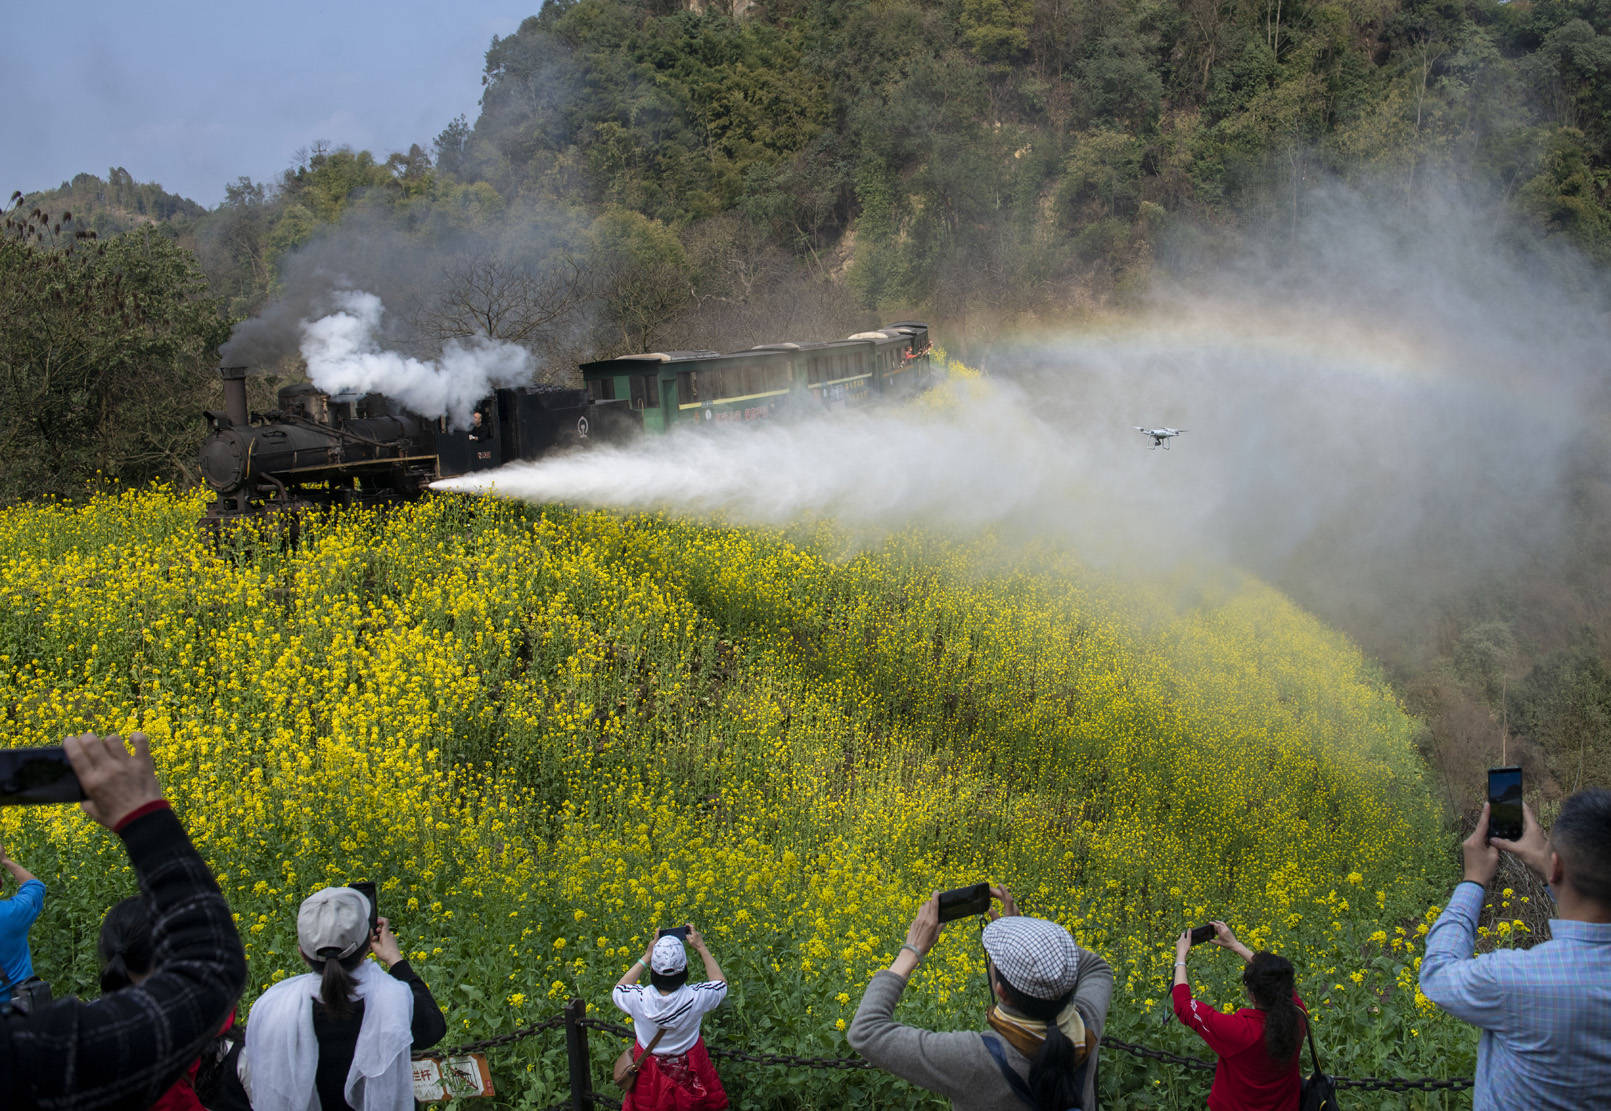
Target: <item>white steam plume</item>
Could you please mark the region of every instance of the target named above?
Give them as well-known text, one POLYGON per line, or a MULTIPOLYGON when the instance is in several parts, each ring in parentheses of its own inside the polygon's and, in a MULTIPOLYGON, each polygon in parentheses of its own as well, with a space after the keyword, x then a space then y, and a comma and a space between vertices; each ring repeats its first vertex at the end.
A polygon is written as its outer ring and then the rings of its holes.
MULTIPOLYGON (((561 502, 635 510, 656 509, 763 525, 827 517, 854 528, 882 531, 917 522, 970 529, 986 526, 1076 539, 1094 556, 1146 541, 1154 513, 1185 504, 1195 516, 1214 512, 1212 491, 1195 489, 1200 472, 1186 452, 1154 453, 1126 426, 1070 437, 1036 415, 1036 400, 1008 382, 963 379, 938 385, 937 404, 913 403, 844 411, 795 422, 755 422, 687 427, 622 446, 609 445, 438 482, 436 489, 486 493, 536 502, 561 502), (1105 506, 1100 514, 1075 508, 1105 506)), ((1169 527, 1190 529, 1190 523, 1174 520, 1169 527)))
POLYGON ((479 336, 467 342, 448 341, 438 360, 422 360, 382 348, 375 337, 384 310, 380 298, 367 292, 346 289, 332 295, 340 310, 317 320, 302 322, 300 348, 313 383, 326 392, 382 393, 416 414, 428 417, 448 417, 455 427, 468 426, 474 405, 496 388, 530 383, 536 365, 530 352, 518 345, 479 336))

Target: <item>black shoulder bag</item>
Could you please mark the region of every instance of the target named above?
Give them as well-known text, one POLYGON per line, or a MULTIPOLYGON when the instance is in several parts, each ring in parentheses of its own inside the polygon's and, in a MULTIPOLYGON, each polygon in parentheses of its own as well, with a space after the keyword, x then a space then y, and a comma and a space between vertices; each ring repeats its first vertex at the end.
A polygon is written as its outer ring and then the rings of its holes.
POLYGON ((33 975, 13 985, 4 975, 0 973, 0 988, 10 987, 10 1001, 3 1006, 4 1012, 26 1015, 36 1012, 53 1001, 53 995, 49 984, 37 975, 33 975))
POLYGON ((1334 1081, 1321 1069, 1312 1032, 1312 1023, 1306 1014, 1304 1020, 1314 1071, 1302 1084, 1300 1103, 1300 1111, 1338 1111, 1334 1081))

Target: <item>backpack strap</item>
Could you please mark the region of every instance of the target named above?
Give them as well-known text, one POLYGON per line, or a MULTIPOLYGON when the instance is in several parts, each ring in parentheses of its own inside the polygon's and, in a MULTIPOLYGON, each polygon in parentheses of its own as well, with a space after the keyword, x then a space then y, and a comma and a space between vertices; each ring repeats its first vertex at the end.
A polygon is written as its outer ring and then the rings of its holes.
POLYGON ((1033 1108, 1037 1106, 1027 1083, 1009 1064, 1002 1044, 994 1036, 986 1034, 981 1036, 985 1045, 995 1062, 1002 1076, 1016 1096, 1027 1106, 1033 1108))
POLYGON ((1323 1072, 1319 1062, 1312 1031, 1312 1022, 1307 1012, 1304 1010, 1303 1017, 1308 1043, 1315 1072, 1323 1072))

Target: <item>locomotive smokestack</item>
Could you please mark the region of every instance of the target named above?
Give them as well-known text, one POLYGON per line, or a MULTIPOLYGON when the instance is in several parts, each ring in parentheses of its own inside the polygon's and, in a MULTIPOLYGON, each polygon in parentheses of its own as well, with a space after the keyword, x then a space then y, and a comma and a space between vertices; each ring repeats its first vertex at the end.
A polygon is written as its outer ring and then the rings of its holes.
POLYGON ((221 367, 220 373, 222 378, 226 415, 233 426, 245 427, 249 421, 245 380, 247 368, 243 366, 221 367))

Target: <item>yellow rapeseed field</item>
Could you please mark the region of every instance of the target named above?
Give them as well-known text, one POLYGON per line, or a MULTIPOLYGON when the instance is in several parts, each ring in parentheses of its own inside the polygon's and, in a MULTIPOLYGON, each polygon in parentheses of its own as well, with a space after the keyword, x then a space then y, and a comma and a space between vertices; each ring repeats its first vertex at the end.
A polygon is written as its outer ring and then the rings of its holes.
MULTIPOLYGON (((1469 1067, 1472 1038, 1416 1000, 1413 968, 1448 866, 1408 717, 1358 650, 1259 582, 1226 575, 1143 584, 1082 567, 1066 553, 907 533, 861 548, 825 527, 786 533, 438 498, 389 513, 355 512, 305 519, 298 544, 246 528, 216 544, 197 528, 203 497, 149 489, 0 511, 0 695, 11 745, 43 745, 82 729, 147 731, 168 793, 233 904, 252 967, 248 997, 301 968, 293 937, 298 901, 322 885, 373 878, 411 957, 448 1011, 453 1044, 521 1027, 580 993, 608 1018, 607 990, 658 924, 695 920, 730 974, 734 996, 705 1028, 713 1044, 837 1056, 862 986, 897 950, 915 905, 932 890, 988 878, 1010 885, 1029 912, 1061 920, 1116 968, 1115 1036, 1201 1053, 1178 1028, 1157 1025, 1176 931, 1214 916, 1294 959, 1335 1071, 1446 1075, 1469 1067)), ((69 807, 0 811, 0 837, 51 889, 34 941, 36 966, 62 990, 91 991, 99 915, 132 886, 117 843, 69 807)), ((889 1077, 728 1064, 722 1067, 743 1107, 919 1106, 924 1097, 889 1077)), ((976 924, 954 923, 914 981, 902 1013, 925 1023, 976 1026, 985 995, 976 924)), ((546 1106, 562 1096, 562 1046, 552 1033, 493 1053, 495 1077, 509 1106, 546 1106)), ((1106 1054, 1103 1089, 1121 1106, 1186 1105, 1206 1090, 1204 1077, 1106 1054)), ((1231 957, 1203 955, 1192 964, 1218 1002, 1236 1001, 1231 957)), ((600 1079, 618 1044, 606 1038, 594 1054, 600 1079)))

